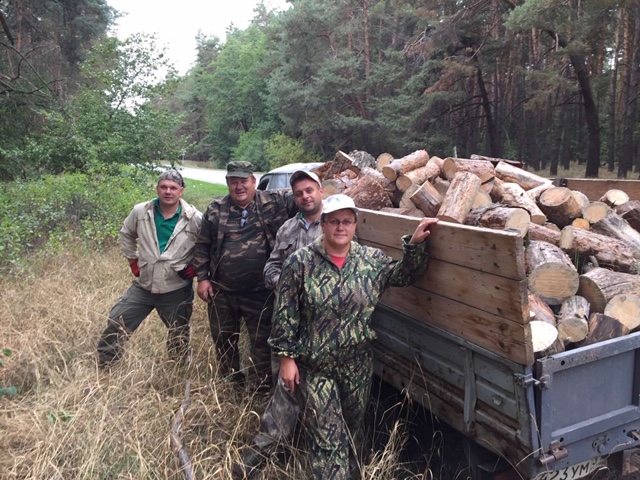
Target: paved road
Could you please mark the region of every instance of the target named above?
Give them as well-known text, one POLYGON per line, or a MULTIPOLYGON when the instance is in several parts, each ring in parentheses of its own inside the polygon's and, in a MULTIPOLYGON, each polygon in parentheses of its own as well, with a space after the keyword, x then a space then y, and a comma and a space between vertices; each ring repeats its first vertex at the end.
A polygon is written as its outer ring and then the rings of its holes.
MULTIPOLYGON (((184 178, 198 180, 210 183, 226 185, 225 174, 226 176, 226 170, 222 169, 212 169, 188 167, 180 167, 180 172, 184 178)), ((259 181, 261 174, 255 174, 257 181, 259 181)))

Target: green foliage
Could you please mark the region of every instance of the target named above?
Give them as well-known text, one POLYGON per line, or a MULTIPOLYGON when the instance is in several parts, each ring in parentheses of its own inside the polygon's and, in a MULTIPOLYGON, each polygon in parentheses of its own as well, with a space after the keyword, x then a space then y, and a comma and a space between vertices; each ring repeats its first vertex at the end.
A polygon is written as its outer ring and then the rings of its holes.
POLYGON ((292 138, 282 133, 276 133, 267 142, 264 149, 271 169, 286 165, 291 163, 302 162, 304 163, 321 161, 321 156, 315 153, 307 152, 301 140, 292 138))
POLYGON ((258 132, 250 131, 245 133, 241 133, 239 137, 238 143, 233 150, 232 155, 232 160, 247 160, 252 162, 257 171, 266 171, 270 169, 269 161, 265 153, 265 147, 266 141, 258 132))
POLYGON ((0 202, 4 207, 0 213, 0 273, 16 273, 23 268, 25 254, 36 250, 55 251, 69 242, 76 242, 94 247, 115 240, 123 220, 129 212, 133 205, 149 197, 153 182, 144 172, 127 168, 118 176, 107 175, 99 171, 93 171, 89 174, 47 175, 36 181, 7 183, 0 193, 0 202))

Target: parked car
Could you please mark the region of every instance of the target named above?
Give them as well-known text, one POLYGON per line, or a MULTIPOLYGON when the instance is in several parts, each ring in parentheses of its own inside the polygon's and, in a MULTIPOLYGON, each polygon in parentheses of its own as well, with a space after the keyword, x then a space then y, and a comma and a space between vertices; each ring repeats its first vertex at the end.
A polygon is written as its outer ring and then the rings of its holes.
POLYGON ((309 171, 324 164, 321 162, 312 162, 310 163, 294 163, 276 168, 261 176, 258 184, 257 189, 262 190, 291 189, 289 181, 292 174, 299 170, 309 171))

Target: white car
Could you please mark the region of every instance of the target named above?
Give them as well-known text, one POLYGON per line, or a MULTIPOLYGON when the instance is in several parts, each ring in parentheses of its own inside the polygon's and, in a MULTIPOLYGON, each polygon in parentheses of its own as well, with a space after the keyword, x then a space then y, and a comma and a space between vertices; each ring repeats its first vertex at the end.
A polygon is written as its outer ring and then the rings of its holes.
POLYGON ((303 170, 308 171, 324 164, 321 162, 313 162, 309 163, 294 163, 276 168, 261 176, 258 184, 257 189, 262 190, 290 189, 291 187, 289 181, 292 174, 299 170, 303 170))

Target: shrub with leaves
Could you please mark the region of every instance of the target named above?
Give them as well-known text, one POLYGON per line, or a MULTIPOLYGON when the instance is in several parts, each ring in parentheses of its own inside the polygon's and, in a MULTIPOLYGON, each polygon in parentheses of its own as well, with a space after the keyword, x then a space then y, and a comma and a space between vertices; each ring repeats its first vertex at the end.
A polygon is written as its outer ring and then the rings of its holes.
POLYGON ((65 244, 74 242, 94 247, 116 239, 123 220, 133 205, 148 198, 154 182, 144 172, 129 169, 116 176, 96 172, 90 175, 78 173, 44 177, 36 181, 7 183, 0 195, 0 202, 4 207, 0 213, 0 274, 19 271, 26 253, 36 251, 57 251, 65 244))

